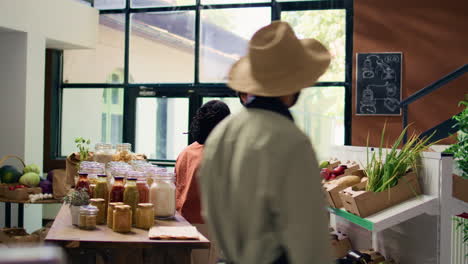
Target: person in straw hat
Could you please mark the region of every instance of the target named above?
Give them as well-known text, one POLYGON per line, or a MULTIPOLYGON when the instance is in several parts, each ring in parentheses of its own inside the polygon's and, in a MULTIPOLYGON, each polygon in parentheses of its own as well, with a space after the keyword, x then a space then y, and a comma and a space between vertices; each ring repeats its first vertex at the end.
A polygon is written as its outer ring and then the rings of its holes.
POLYGON ((314 39, 298 39, 290 25, 286 22, 276 21, 256 32, 249 43, 248 54, 235 63, 230 70, 228 84, 234 90, 238 92, 245 107, 238 113, 224 120, 212 131, 205 144, 203 161, 199 172, 203 214, 210 230, 226 258, 227 263, 246 264, 279 263, 293 263, 316 264, 331 263, 329 251, 328 226, 321 190, 318 164, 309 139, 294 123, 288 108, 294 105, 302 89, 313 85, 328 68, 330 61, 330 54, 320 42, 314 39))

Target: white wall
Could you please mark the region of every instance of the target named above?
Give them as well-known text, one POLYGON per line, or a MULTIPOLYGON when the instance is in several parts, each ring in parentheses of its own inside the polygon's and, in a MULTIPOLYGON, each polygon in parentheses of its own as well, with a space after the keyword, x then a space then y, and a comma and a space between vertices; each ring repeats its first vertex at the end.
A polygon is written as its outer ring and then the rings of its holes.
MULTIPOLYGON (((43 157, 44 90, 45 52, 46 46, 52 48, 91 48, 96 44, 98 23, 98 11, 94 9, 70 0, 1 0, 0 5, 0 121, 1 126, 0 139, 0 157, 7 154, 15 154, 23 158, 27 164, 34 163, 42 167, 43 157)), ((42 223, 42 206, 25 206, 25 226, 28 232, 32 232, 40 227, 42 223)), ((12 224, 16 225, 16 206, 12 206, 12 224)), ((4 204, 0 208, 3 212, 4 204)), ((20 168, 19 163, 14 163, 20 168)))
POLYGON ((89 48, 94 46, 97 38, 98 11, 87 6, 71 0, 0 0, 0 27, 23 32, 34 32, 47 38, 48 47, 63 48, 89 48))

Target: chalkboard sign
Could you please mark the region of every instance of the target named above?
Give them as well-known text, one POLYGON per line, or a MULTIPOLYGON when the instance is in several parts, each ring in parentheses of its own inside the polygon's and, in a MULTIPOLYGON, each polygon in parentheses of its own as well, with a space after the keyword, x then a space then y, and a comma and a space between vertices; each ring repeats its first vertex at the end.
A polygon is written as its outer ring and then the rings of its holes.
POLYGON ((356 115, 401 115, 401 110, 399 106, 401 99, 401 85, 402 53, 357 53, 356 103, 356 115))

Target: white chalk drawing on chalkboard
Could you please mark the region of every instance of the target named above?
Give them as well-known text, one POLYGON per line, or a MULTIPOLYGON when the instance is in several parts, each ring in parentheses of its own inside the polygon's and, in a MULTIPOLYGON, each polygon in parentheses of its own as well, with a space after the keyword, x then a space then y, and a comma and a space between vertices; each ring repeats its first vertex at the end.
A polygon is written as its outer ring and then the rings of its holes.
POLYGON ((386 90, 386 95, 390 97, 395 97, 397 93, 397 87, 394 83, 390 83, 386 82, 385 86, 386 90))
POLYGON ((389 110, 392 112, 395 112, 399 107, 399 103, 400 103, 398 99, 392 97, 388 97, 384 99, 384 106, 389 110))
POLYGON ((360 111, 361 113, 372 114, 376 113, 376 101, 374 97, 374 92, 368 87, 366 87, 363 91, 362 97, 360 103, 360 111))
POLYGON ((376 61, 377 66, 376 67, 376 73, 378 74, 380 73, 382 81, 383 80, 391 80, 395 79, 395 71, 386 63, 381 59, 379 57, 376 61))
POLYGON ((373 69, 372 64, 372 62, 369 55, 365 60, 364 63, 362 70, 363 70, 363 78, 365 79, 369 79, 374 78, 375 75, 373 69))

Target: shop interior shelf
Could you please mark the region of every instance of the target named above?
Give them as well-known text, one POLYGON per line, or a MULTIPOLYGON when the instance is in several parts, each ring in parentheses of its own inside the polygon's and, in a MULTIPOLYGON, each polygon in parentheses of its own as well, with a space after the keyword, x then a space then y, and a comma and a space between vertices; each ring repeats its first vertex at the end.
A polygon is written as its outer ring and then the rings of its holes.
POLYGON ((362 218, 348 212, 343 209, 332 208, 328 208, 330 212, 366 229, 374 232, 378 232, 425 213, 430 214, 437 214, 437 202, 438 198, 436 196, 426 195, 421 195, 379 212, 366 218, 362 218))

